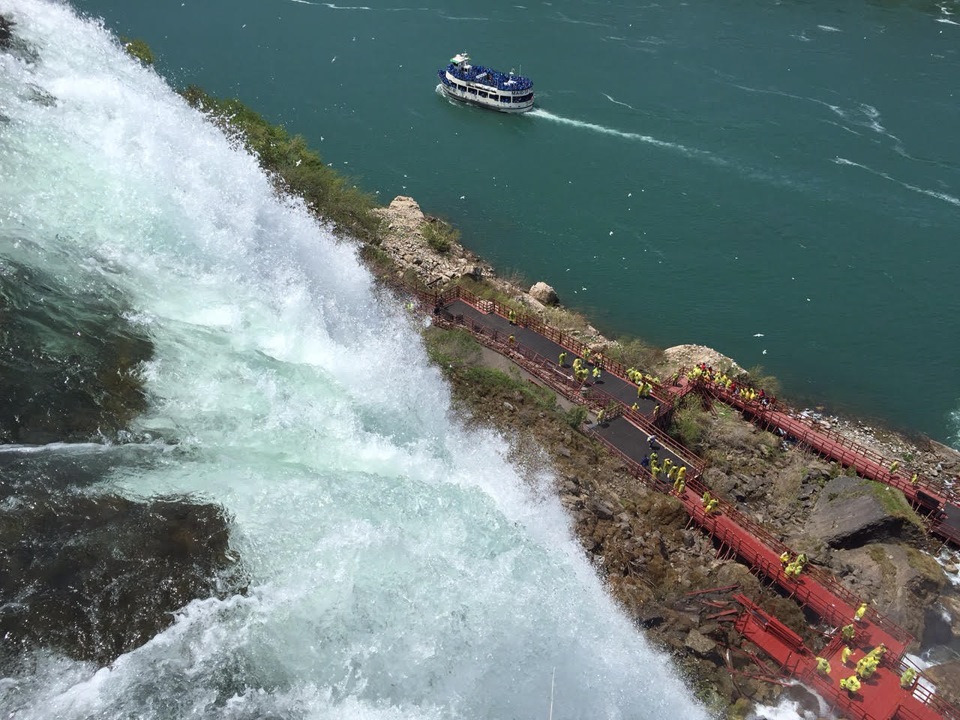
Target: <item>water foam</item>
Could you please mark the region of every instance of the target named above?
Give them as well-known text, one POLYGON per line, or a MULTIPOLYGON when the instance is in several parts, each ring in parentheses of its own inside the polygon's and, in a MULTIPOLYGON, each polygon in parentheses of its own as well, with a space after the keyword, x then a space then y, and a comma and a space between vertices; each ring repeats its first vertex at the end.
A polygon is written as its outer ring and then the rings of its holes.
POLYGON ((885 172, 879 171, 862 164, 838 156, 833 159, 833 164, 855 167, 866 171, 877 176, 900 185, 906 189, 913 191, 956 206, 960 206, 960 198, 945 193, 924 188, 902 181, 892 176, 885 172))
POLYGON ((98 23, 78 20, 66 6, 42 0, 9 0, 18 34, 38 49, 35 65, 0 55, 0 98, 4 98, 0 186, 0 249, 25 236, 47 252, 36 258, 67 276, 78 267, 98 272, 127 302, 156 347, 145 375, 150 408, 138 422, 141 431, 160 435, 177 447, 148 465, 115 469, 105 489, 143 496, 187 492, 223 504, 234 519, 231 541, 252 577, 248 597, 196 601, 180 611, 173 627, 103 669, 41 651, 32 654, 23 673, 5 680, 0 708, 21 718, 142 717, 478 718, 531 717, 546 713, 555 672, 557 714, 566 717, 704 717, 660 655, 654 654, 614 605, 570 534, 569 520, 551 491, 553 477, 536 474, 524 480, 508 460, 509 446, 492 432, 464 430, 454 419, 448 392, 402 311, 379 296, 350 243, 337 242, 296 199, 276 197, 256 161, 206 123, 150 71, 128 58, 98 23), (31 87, 55 97, 53 104, 37 103, 31 87))
POLYGON ((624 139, 646 143, 658 147, 678 152, 688 157, 702 159, 718 165, 726 165, 726 161, 707 151, 688 147, 681 144, 662 140, 644 134, 623 131, 597 124, 564 117, 539 108, 536 108, 525 115, 544 119, 556 123, 624 139))

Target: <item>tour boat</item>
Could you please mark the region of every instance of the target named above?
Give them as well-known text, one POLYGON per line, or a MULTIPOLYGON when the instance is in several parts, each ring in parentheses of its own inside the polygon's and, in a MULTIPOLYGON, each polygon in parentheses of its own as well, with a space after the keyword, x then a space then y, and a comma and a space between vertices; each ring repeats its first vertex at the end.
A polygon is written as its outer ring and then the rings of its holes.
POLYGON ((471 65, 469 55, 465 52, 454 56, 447 67, 438 71, 442 89, 447 96, 456 100, 503 112, 514 113, 526 112, 533 108, 534 100, 533 84, 530 79, 513 73, 505 73, 478 65, 471 65))

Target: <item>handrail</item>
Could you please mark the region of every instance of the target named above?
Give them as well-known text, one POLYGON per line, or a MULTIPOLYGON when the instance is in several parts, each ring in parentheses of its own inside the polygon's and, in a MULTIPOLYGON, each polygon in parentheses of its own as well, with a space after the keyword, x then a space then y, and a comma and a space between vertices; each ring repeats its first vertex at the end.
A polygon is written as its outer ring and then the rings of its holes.
MULTIPOLYGON (((909 494, 915 494, 917 489, 922 489, 960 506, 960 492, 941 484, 935 485, 915 468, 904 464, 897 472, 889 471, 893 460, 831 429, 817 427, 793 409, 778 402, 764 405, 756 401, 749 401, 711 382, 700 380, 701 386, 723 401, 753 415, 768 424, 777 426, 809 445, 810 436, 823 438, 852 451, 853 456, 871 461, 877 466, 869 469, 873 479, 895 487, 909 494), (913 483, 905 478, 910 477, 917 473, 917 482, 913 483)), ((852 461, 847 466, 854 466, 852 461)), ((851 459, 851 455, 844 458, 851 459)))
MULTIPOLYGON (((545 323, 537 317, 528 313, 521 313, 516 316, 517 324, 540 334, 577 355, 583 357, 589 348, 585 343, 545 323)), ((484 299, 459 285, 455 285, 440 295, 445 304, 455 299, 460 299, 482 312, 494 312, 504 318, 508 318, 513 308, 491 299, 484 299)), ((620 362, 603 356, 602 367, 604 371, 615 375, 626 382, 633 382, 626 376, 626 367, 620 362)), ((665 390, 662 383, 650 383, 657 398, 664 403, 670 403, 670 393, 665 390)))
MULTIPOLYGON (((783 552, 793 553, 788 547, 758 523, 722 498, 718 498, 718 512, 707 515, 699 503, 681 498, 685 509, 694 521, 709 531, 757 570, 791 591, 806 590, 805 602, 824 619, 838 626, 852 617, 853 610, 860 605, 861 599, 838 583, 833 576, 812 565, 806 566, 803 580, 787 582, 779 563, 774 567, 769 557, 765 558, 753 547, 744 544, 736 529, 727 525, 721 518, 749 533, 775 558, 783 552), (807 579, 813 581, 846 607, 837 607, 837 602, 822 598, 805 586, 807 579)), ((603 407, 614 401, 628 419, 644 431, 656 434, 652 425, 647 419, 604 391, 594 386, 584 396, 580 391, 584 387, 565 374, 557 371, 554 363, 530 348, 517 343, 502 340, 500 332, 477 323, 470 318, 448 321, 441 315, 439 319, 445 323, 463 325, 486 344, 514 360, 553 389, 578 403, 603 407)), ((659 434, 658 440, 679 458, 694 457, 688 472, 685 495, 689 492, 698 500, 708 489, 700 480, 704 462, 680 445, 659 434)), ((890 646, 898 658, 913 637, 871 608, 869 612, 870 622, 901 647, 890 646)), ((657 491, 663 492, 649 471, 599 434, 593 435, 622 460, 634 476, 657 491)))

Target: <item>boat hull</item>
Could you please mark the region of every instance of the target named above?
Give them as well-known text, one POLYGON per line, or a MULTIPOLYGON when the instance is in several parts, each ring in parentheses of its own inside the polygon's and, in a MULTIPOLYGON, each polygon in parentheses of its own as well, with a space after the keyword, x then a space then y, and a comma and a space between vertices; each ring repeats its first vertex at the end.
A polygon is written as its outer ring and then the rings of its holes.
POLYGON ((446 96, 457 101, 508 114, 518 114, 530 111, 534 106, 534 99, 532 90, 525 91, 521 94, 504 91, 498 91, 488 86, 478 83, 465 82, 446 73, 440 72, 441 82, 440 86, 446 96), (510 102, 505 102, 504 98, 509 98, 510 102))

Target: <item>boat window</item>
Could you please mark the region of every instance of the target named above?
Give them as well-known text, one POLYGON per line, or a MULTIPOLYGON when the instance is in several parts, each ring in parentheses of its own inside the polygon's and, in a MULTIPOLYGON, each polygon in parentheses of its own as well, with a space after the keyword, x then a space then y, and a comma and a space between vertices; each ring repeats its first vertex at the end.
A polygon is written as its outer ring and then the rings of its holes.
POLYGON ((479 96, 484 98, 488 97, 488 93, 482 90, 478 92, 479 96))
POLYGON ((468 88, 469 93, 477 95, 477 91, 476 89, 471 87, 472 88, 468 88))

